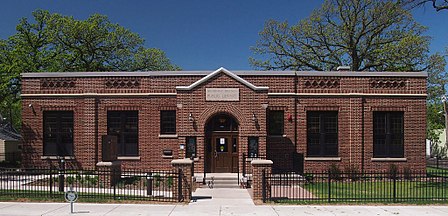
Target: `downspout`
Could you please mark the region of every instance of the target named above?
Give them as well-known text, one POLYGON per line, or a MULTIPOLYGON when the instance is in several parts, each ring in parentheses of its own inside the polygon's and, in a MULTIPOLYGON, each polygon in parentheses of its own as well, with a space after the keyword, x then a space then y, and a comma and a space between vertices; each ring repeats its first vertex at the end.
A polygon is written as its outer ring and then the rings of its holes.
POLYGON ((297 142, 298 136, 297 132, 298 122, 297 116, 298 118, 297 110, 298 98, 297 93, 298 95, 298 79, 297 75, 295 75, 294 82, 294 90, 295 94, 294 99, 294 125, 294 139, 295 149, 297 152, 297 142))
POLYGON ((95 142, 95 166, 99 161, 99 145, 98 138, 99 138, 98 134, 99 130, 98 117, 98 98, 95 97, 94 102, 94 114, 95 130, 94 134, 95 142))
POLYGON ((298 136, 297 132, 298 126, 298 121, 297 117, 298 117, 297 111, 298 97, 297 95, 298 91, 298 79, 297 74, 295 74, 294 81, 294 93, 295 91, 294 100, 294 143, 296 156, 295 160, 297 160, 295 170, 297 171, 302 168, 301 172, 303 172, 303 167, 301 157, 299 157, 299 154, 297 148, 297 144, 298 136), (299 160, 300 158, 300 162, 299 160))
POLYGON ((353 122, 352 117, 352 107, 353 99, 355 98, 351 98, 349 99, 350 101, 350 106, 349 104, 350 110, 349 108, 350 112, 349 119, 350 124, 349 129, 350 134, 349 137, 349 167, 352 167, 352 143, 353 145, 352 139, 353 135, 352 137, 353 130, 352 132, 352 126, 353 122))
POLYGON ((365 160, 364 162, 365 154, 365 134, 364 115, 364 104, 365 102, 364 97, 361 97, 361 115, 362 113, 361 120, 361 137, 362 141, 361 159, 361 173, 364 173, 364 166, 365 160))

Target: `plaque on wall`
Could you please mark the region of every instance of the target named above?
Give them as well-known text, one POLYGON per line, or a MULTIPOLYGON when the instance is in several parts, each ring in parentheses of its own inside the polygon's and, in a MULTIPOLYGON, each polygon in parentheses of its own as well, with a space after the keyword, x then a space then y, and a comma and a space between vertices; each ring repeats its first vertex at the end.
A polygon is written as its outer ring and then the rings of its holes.
POLYGON ((206 88, 206 101, 239 101, 239 88, 206 88))

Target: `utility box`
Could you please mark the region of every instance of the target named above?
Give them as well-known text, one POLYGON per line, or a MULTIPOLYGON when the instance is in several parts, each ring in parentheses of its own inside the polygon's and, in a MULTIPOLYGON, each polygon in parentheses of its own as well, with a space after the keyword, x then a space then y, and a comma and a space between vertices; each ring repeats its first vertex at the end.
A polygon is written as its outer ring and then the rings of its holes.
POLYGON ((102 161, 105 162, 112 162, 117 160, 118 148, 117 140, 117 136, 109 135, 103 135, 102 138, 102 161))

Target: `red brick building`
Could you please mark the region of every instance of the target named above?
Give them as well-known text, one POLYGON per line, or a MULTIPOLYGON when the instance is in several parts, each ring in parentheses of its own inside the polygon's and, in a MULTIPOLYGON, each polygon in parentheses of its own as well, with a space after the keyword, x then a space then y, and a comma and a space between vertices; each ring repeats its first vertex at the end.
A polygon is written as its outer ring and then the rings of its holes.
POLYGON ((401 169, 408 167, 414 170, 423 170, 425 165, 426 91, 426 72, 360 72, 338 71, 331 72, 283 71, 231 71, 221 68, 215 71, 106 72, 22 73, 24 166, 47 166, 63 157, 70 165, 85 168, 94 168, 102 159, 102 135, 113 135, 117 137, 119 159, 125 168, 171 169, 171 159, 195 156, 195 172, 235 172, 242 167, 242 154, 253 156, 265 156, 274 162, 273 169, 285 171, 310 171, 327 170, 331 164, 336 164, 343 170, 350 166, 360 171, 386 170, 394 163, 401 169))

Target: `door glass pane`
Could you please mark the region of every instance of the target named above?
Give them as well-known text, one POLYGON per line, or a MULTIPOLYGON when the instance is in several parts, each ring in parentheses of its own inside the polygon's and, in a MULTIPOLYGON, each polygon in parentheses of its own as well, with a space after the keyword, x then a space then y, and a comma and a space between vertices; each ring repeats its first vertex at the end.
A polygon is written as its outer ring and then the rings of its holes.
POLYGON ((223 137, 219 138, 216 138, 216 151, 219 152, 228 152, 228 142, 227 138, 223 137))

